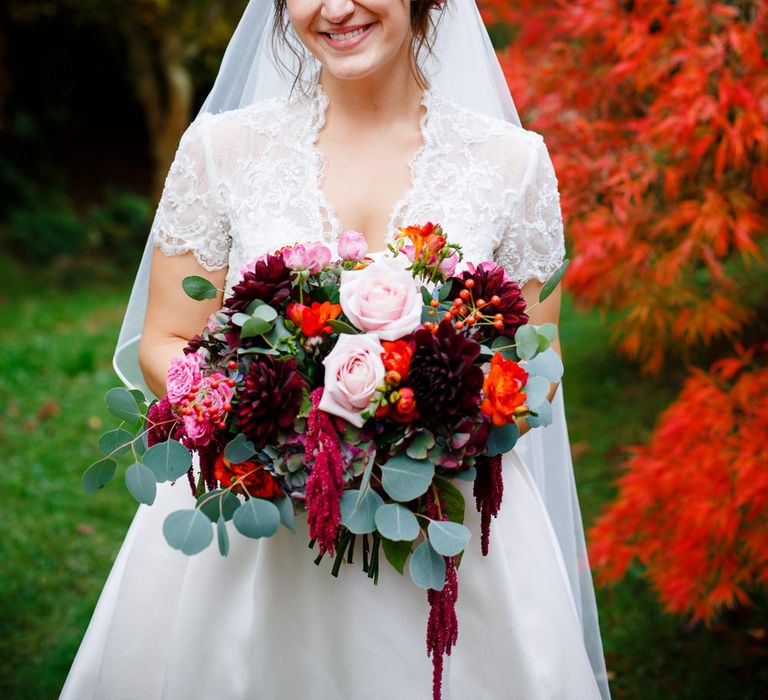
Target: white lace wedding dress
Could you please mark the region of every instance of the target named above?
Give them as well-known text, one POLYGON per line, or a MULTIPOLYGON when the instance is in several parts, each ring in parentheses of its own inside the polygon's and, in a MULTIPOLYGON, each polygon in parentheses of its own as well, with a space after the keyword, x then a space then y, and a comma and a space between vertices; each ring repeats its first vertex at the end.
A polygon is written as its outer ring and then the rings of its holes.
MULTIPOLYGON (((334 580, 327 560, 317 568, 307 544, 305 519, 295 536, 283 529, 271 539, 255 541, 233 534, 229 557, 221 558, 214 547, 190 559, 165 544, 161 525, 169 511, 190 506, 190 496, 185 479, 161 486, 153 507, 140 506, 111 572, 62 693, 64 700, 191 700, 295 700, 429 700, 432 696, 432 672, 426 649, 427 594, 383 562, 378 587, 359 570, 360 556, 334 580)), ((444 700, 595 700, 602 697, 583 642, 580 612, 558 542, 536 482, 520 457, 526 450, 527 434, 504 462, 504 501, 499 517, 493 521, 489 557, 480 555, 479 522, 469 484, 462 485, 467 502, 467 524, 475 535, 459 569, 458 644, 445 662, 444 700)), ((321 239, 332 245, 343 227, 320 189, 325 163, 315 146, 327 106, 327 97, 318 87, 312 94, 292 100, 265 101, 240 110, 199 117, 184 134, 151 231, 166 255, 192 251, 205 269, 228 267, 227 288, 235 284, 240 267, 251 258, 294 242, 321 239)), ((557 180, 541 135, 459 107, 430 90, 423 94, 422 146, 411 162, 412 186, 391 212, 389 235, 399 226, 437 221, 472 261, 497 259, 520 283, 534 277, 544 279, 563 261, 564 249, 557 180)))

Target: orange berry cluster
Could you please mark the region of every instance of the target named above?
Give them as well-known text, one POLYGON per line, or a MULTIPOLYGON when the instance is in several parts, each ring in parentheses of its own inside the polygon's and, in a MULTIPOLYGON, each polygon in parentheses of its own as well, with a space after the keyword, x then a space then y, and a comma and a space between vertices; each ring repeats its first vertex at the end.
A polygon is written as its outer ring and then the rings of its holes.
MULTIPOLYGON (((465 289, 461 290, 459 297, 454 300, 451 308, 443 313, 443 320, 451 321, 456 320, 455 327, 460 331, 479 323, 493 324, 499 331, 504 329, 504 316, 500 313, 490 314, 489 308, 500 303, 500 297, 496 294, 488 301, 481 298, 474 302, 471 291, 475 284, 474 280, 470 278, 464 282, 465 289)), ((437 300, 432 300, 429 304, 433 307, 428 314, 433 318, 440 304, 437 300)), ((438 323, 427 322, 423 325, 429 330, 436 332, 438 323)))

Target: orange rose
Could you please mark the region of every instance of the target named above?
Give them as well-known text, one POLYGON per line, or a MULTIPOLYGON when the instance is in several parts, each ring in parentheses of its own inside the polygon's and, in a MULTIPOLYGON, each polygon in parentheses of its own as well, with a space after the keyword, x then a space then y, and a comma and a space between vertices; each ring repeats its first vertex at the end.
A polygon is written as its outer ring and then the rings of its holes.
POLYGON ((497 427, 514 421, 516 417, 527 410, 525 406, 526 395, 523 388, 527 382, 528 374, 518 363, 510 359, 504 359, 501 353, 496 353, 491 362, 491 368, 484 380, 483 390, 485 397, 481 407, 482 412, 491 417, 492 423, 497 427))
POLYGON ((248 461, 237 464, 230 463, 222 452, 217 459, 214 466, 214 475, 224 489, 236 483, 232 490, 237 493, 244 493, 244 488, 250 496, 267 499, 283 495, 277 479, 260 464, 252 461, 248 461))

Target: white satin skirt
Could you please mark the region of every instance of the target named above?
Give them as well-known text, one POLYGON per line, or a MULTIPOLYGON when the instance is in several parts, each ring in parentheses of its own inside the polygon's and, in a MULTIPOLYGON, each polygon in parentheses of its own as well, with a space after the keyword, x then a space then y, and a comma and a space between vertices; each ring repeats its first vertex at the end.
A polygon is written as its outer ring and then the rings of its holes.
MULTIPOLYGON (((214 543, 205 552, 190 558, 170 548, 163 539, 162 522, 168 513, 191 505, 191 496, 184 479, 173 485, 161 485, 154 506, 140 506, 119 552, 61 694, 64 700, 432 700, 432 665, 426 653, 427 594, 391 568, 382 555, 378 586, 361 571, 360 540, 353 565, 343 565, 338 579, 331 576, 329 560, 314 565, 315 551, 307 549, 306 518, 300 518, 296 536, 283 528, 273 538, 256 541, 240 536, 230 524, 231 552, 222 559, 214 543)), ((468 482, 459 484, 467 500, 466 521, 474 536, 459 568, 458 643, 444 663, 443 700, 600 700, 600 692, 585 648, 581 625, 559 544, 536 485, 517 452, 504 457, 504 499, 499 517, 492 521, 489 556, 480 554, 479 519, 468 482)))

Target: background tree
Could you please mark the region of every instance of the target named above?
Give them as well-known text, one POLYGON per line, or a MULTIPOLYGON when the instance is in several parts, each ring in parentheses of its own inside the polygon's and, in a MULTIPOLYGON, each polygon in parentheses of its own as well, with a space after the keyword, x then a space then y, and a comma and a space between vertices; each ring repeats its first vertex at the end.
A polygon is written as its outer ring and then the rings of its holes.
POLYGON ((768 579, 764 546, 759 548, 755 532, 768 518, 768 494, 752 459, 762 460, 768 416, 759 406, 766 365, 763 342, 768 336, 766 254, 768 225, 768 8, 764 2, 685 0, 566 0, 484 1, 486 20, 505 27, 510 41, 500 57, 525 126, 544 133, 557 168, 573 264, 566 281, 577 301, 611 311, 617 347, 647 372, 659 372, 670 353, 690 365, 714 362, 709 373, 693 370, 681 397, 662 417, 649 446, 636 452, 619 484, 619 496, 591 532, 593 560, 605 582, 621 578, 633 556, 639 558, 669 609, 709 620, 724 606, 747 601, 745 590, 768 579), (726 359, 737 341, 745 344, 734 359, 726 359))

